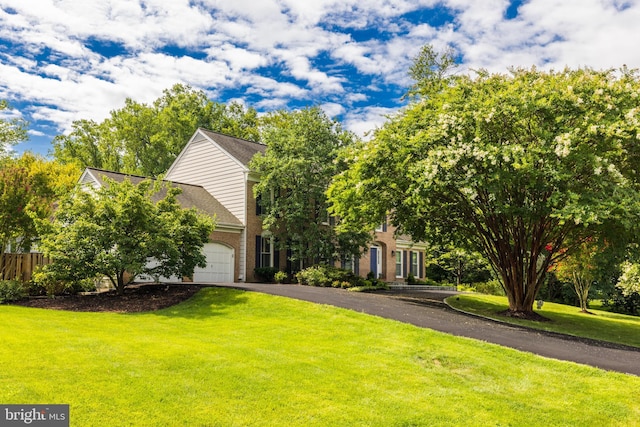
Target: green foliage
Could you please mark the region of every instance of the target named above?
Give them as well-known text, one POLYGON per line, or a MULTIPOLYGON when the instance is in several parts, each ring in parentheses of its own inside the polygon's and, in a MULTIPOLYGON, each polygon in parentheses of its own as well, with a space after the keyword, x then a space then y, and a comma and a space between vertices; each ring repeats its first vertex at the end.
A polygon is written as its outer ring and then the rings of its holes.
POLYGON ((640 264, 635 263, 625 262, 622 266, 622 273, 617 283, 617 287, 620 288, 623 294, 640 293, 640 264))
POLYGON ((430 248, 432 249, 427 252, 426 271, 428 277, 435 272, 436 274, 435 280, 450 282, 459 285, 463 283, 483 282, 489 280, 492 276, 489 265, 480 253, 449 245, 430 248))
POLYGON ((12 118, 5 118, 7 113, 12 109, 8 103, 4 100, 0 100, 0 159, 8 155, 8 151, 10 147, 22 141, 27 139, 27 123, 22 119, 18 117, 12 118))
POLYGON ((43 235, 41 246, 45 253, 53 262, 43 267, 39 273, 38 281, 52 284, 63 282, 75 283, 101 276, 107 276, 119 293, 123 293, 126 285, 142 274, 153 276, 192 276, 195 266, 204 266, 206 260, 201 251, 214 227, 212 219, 192 209, 182 209, 174 197, 180 192, 166 183, 145 180, 136 185, 125 179, 121 184, 107 179, 107 184, 90 192, 79 189, 70 196, 64 199, 55 214, 52 222, 42 221, 39 228, 43 235), (158 202, 154 203, 151 196, 160 193, 158 202))
POLYGON ((275 282, 280 284, 285 282, 288 278, 288 274, 282 271, 279 271, 275 273, 274 278, 275 282))
POLYGON ((40 271, 36 271, 31 282, 29 283, 28 290, 29 295, 38 296, 52 296, 76 294, 80 292, 90 292, 96 290, 96 285, 101 277, 97 277, 82 279, 76 279, 72 281, 68 280, 61 280, 49 274, 40 271))
POLYGON ((409 273, 407 277, 406 281, 408 285, 422 285, 435 286, 439 286, 440 284, 431 278, 417 279, 413 273, 409 273))
POLYGON ((622 272, 616 285, 606 296, 603 300, 603 306, 615 312, 633 315, 640 315, 640 264, 628 262, 622 263, 622 272))
POLYGON ((59 198, 70 191, 76 183, 79 172, 74 166, 66 166, 54 161, 48 161, 39 156, 26 152, 19 158, 6 159, 0 163, 0 253, 10 244, 14 251, 28 251, 38 235, 36 228, 36 221, 48 219, 52 213, 54 204, 59 198))
POLYGON ((26 297, 28 294, 27 290, 25 286, 21 281, 15 280, 0 280, 0 304, 13 301, 16 301, 26 297))
POLYGON ((245 110, 242 105, 235 103, 227 105, 211 102, 203 91, 197 91, 186 85, 176 84, 150 105, 139 103, 131 99, 127 99, 123 108, 112 111, 109 117, 100 123, 88 120, 75 121, 69 134, 56 136, 53 142, 55 158, 65 163, 75 163, 82 167, 91 167, 147 176, 158 176, 166 172, 196 130, 200 127, 242 138, 253 140, 259 139, 257 112, 253 109, 245 110))
MULTIPOLYGON (((426 240, 438 244, 449 244, 482 253, 504 284, 512 312, 531 312, 538 291, 544 282, 548 267, 568 254, 587 237, 610 234, 620 240, 635 239, 640 197, 637 188, 640 148, 640 110, 637 97, 640 92, 640 83, 636 72, 625 69, 600 71, 586 69, 545 72, 534 69, 512 69, 509 74, 492 74, 480 70, 475 76, 457 75, 442 81, 425 82, 415 100, 378 130, 371 141, 346 150, 343 158, 351 166, 336 177, 329 189, 332 211, 341 218, 343 227, 353 230, 371 230, 384 214, 415 241, 426 240)), ((436 72, 434 79, 444 79, 436 72)))
POLYGON ((467 285, 458 285, 458 291, 465 292, 475 292, 483 294, 499 296, 504 296, 505 294, 504 290, 502 286, 498 280, 490 280, 492 281, 472 283, 467 285))
POLYGON ((363 291, 381 289, 388 289, 388 285, 382 281, 372 278, 365 279, 354 274, 353 272, 332 266, 322 265, 316 265, 300 271, 296 274, 296 278, 299 284, 304 285, 324 287, 330 287, 346 289, 357 291, 363 291))
POLYGON ((301 261, 305 267, 318 262, 325 262, 360 253, 361 249, 370 237, 370 233, 356 233, 336 234, 335 228, 331 226, 327 210, 326 189, 332 178, 344 165, 337 160, 338 150, 343 147, 353 145, 354 135, 346 131, 336 122, 328 118, 320 108, 314 107, 291 112, 279 111, 267 115, 262 121, 262 137, 267 146, 266 154, 253 157, 250 168, 260 174, 260 182, 254 188, 255 195, 260 197, 263 210, 263 227, 271 232, 281 246, 291 250, 293 262, 301 261))
POLYGON ((607 295, 603 300, 603 307, 614 312, 632 315, 636 316, 640 316, 640 292, 636 291, 628 292, 619 287, 617 287, 607 295))
POLYGON ((277 268, 271 267, 258 267, 253 270, 258 279, 266 282, 271 283, 275 281, 275 275, 279 272, 277 268))

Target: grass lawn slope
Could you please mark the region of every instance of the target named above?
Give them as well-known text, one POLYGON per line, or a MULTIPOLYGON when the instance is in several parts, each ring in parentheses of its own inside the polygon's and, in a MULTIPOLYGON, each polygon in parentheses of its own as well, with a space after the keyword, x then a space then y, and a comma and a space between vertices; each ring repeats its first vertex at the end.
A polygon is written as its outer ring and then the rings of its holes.
POLYGON ((256 293, 210 287, 183 304, 157 312, 132 314, 66 312, 0 305, 0 403, 70 403, 72 426, 445 426, 449 425, 482 426, 640 426, 640 378, 557 361, 473 340, 456 337, 342 309, 256 293))
POLYGON ((551 320, 550 322, 539 322, 505 317, 498 314, 508 309, 508 301, 505 297, 476 294, 465 294, 448 298, 446 302, 453 307, 467 312, 484 316, 510 323, 548 331, 556 332, 637 347, 640 347, 640 317, 620 314, 601 310, 589 309, 592 314, 581 313, 578 307, 553 303, 545 302, 542 309, 533 309, 539 314, 551 320))

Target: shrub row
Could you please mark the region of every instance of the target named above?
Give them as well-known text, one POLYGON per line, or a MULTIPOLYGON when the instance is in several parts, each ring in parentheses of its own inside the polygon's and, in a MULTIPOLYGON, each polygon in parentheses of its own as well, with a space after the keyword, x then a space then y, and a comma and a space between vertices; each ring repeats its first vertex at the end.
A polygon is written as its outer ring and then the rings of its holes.
POLYGON ((56 281, 54 282, 46 280, 36 274, 33 281, 26 283, 16 280, 4 280, 0 281, 0 303, 15 301, 31 296, 48 296, 74 294, 79 292, 88 291, 92 291, 96 289, 96 280, 85 280, 73 283, 56 281))
POLYGON ((371 278, 365 279, 356 275, 350 271, 330 266, 322 265, 318 265, 302 270, 296 274, 296 278, 299 284, 304 285, 326 287, 331 287, 347 289, 362 290, 384 289, 389 288, 387 284, 379 280, 371 278))

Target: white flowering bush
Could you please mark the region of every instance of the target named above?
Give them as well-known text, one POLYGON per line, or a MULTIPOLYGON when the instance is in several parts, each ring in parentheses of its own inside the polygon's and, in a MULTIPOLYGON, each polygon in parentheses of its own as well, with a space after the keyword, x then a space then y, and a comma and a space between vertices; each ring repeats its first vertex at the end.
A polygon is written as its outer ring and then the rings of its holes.
POLYGON ((622 273, 618 281, 617 286, 621 289, 623 294, 627 296, 633 293, 640 293, 640 264, 625 262, 622 266, 622 273))

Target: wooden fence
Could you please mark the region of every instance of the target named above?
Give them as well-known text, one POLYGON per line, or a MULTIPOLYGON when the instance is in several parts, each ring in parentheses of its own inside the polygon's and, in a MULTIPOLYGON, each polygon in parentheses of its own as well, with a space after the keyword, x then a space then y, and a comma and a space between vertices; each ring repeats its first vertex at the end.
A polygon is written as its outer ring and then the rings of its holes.
POLYGON ((44 255, 40 253, 26 253, 22 254, 2 253, 0 256, 0 280, 19 280, 23 282, 27 282, 31 280, 33 272, 38 266, 44 265, 49 263, 49 259, 44 257, 44 255))

